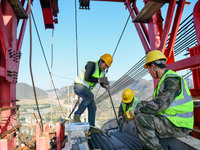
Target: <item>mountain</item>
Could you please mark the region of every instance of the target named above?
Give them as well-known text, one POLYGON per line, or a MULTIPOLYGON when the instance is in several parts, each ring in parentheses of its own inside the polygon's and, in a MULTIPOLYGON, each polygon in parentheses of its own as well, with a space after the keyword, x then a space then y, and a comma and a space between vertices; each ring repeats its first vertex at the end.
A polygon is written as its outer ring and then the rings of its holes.
MULTIPOLYGON (((16 95, 17 99, 33 99, 35 98, 34 95, 32 86, 29 85, 25 83, 17 83, 16 91, 16 95)), ((43 99, 48 98, 48 93, 45 91, 41 89, 36 87, 36 92, 38 100, 39 99, 43 99)))
POLYGON ((151 80, 139 79, 141 80, 138 80, 128 87, 129 88, 133 90, 136 98, 140 99, 141 100, 150 100, 151 96, 153 95, 154 87, 153 81, 151 80))

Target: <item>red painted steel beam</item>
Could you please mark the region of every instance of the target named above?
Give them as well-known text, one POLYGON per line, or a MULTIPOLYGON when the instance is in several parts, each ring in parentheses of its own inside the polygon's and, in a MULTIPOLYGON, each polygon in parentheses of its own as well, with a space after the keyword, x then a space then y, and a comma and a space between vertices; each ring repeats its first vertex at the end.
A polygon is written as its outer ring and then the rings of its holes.
POLYGON ((9 140, 7 139, 0 139, 0 150, 9 150, 9 140))
POLYGON ((161 14, 161 10, 158 10, 152 17, 149 21, 148 24, 149 33, 150 49, 153 50, 158 49, 160 47, 161 37, 161 36, 163 32, 162 19, 160 18, 161 14))
POLYGON ((173 63, 167 64, 167 68, 171 69, 172 70, 177 71, 189 68, 197 67, 200 66, 200 54, 197 55, 193 56, 192 56, 188 58, 178 61, 177 61, 173 63))
POLYGON ((9 49, 8 39, 5 26, 4 23, 3 15, 1 6, 0 9, 0 36, 1 44, 3 49, 1 50, 3 50, 4 58, 6 58, 6 56, 7 52, 6 54, 8 47, 9 49))
POLYGON ((0 68, 0 76, 5 77, 6 75, 6 73, 5 68, 1 67, 0 68))
POLYGON ((35 133, 36 139, 36 150, 39 150, 40 148, 40 139, 39 138, 42 131, 41 132, 41 128, 39 124, 37 124, 36 127, 36 135, 35 133))
MULTIPOLYGON (((27 23, 28 20, 26 19, 24 19, 22 23, 20 32, 17 43, 17 51, 21 51, 21 49, 23 41, 25 31, 27 23)), ((28 4, 27 2, 27 6, 26 9, 27 15, 29 13, 28 4)))
MULTIPOLYGON (((147 41, 149 44, 149 32, 145 24, 144 23, 140 23, 140 25, 144 34, 147 41)), ((137 7, 138 6, 134 5, 133 9, 136 15, 137 16, 139 12, 137 7)))
MULTIPOLYGON (((193 77, 194 89, 200 89, 200 68, 192 68, 191 71, 192 69, 193 77)), ((190 56, 192 57, 200 54, 200 45, 194 47, 189 49, 188 51, 190 52, 190 56)))
POLYGON ((62 128, 61 130, 62 126, 61 128, 61 123, 59 120, 56 124, 56 136, 57 146, 57 150, 61 150, 61 141, 62 143, 61 138, 61 136, 62 132, 61 134, 62 128))
POLYGON ((100 1, 113 2, 125 2, 125 0, 90 0, 93 1, 100 1))
MULTIPOLYGON (((145 37, 141 29, 141 28, 138 23, 134 23, 136 29, 143 45, 145 51, 147 54, 150 50, 149 46, 145 37)), ((127 0, 125 3, 125 5, 129 11, 130 14, 131 12, 131 16, 132 20, 134 20, 136 16, 135 15, 131 6, 131 3, 127 0)))
POLYGON ((162 34, 160 47, 159 49, 163 51, 164 51, 165 47, 166 49, 166 44, 169 33, 169 31, 170 29, 173 16, 176 4, 176 0, 171 0, 169 4, 167 13, 165 21, 164 29, 162 34))
MULTIPOLYGON (((149 19, 148 23, 149 35, 149 39, 150 49, 153 50, 158 49, 160 45, 161 37, 163 30, 162 21, 164 21, 160 18, 161 14, 161 10, 160 9, 151 17, 153 18, 149 19)), ((145 5, 150 1, 148 0, 144 0, 145 5)))
MULTIPOLYGON (((17 33, 18 19, 15 14, 12 8, 7 1, 8 0, 1 0, 0 11, 0 55, 1 53, 0 66, 0 108, 4 108, 12 106, 16 106, 16 102, 13 102, 13 100, 16 100, 16 85, 18 73, 19 59, 17 51, 17 33)), ((10 129, 11 129, 14 124, 15 127, 16 123, 16 110, 8 110, 1 113, 2 118, 6 118, 6 120, 2 121, 1 127, 0 130, 0 134, 4 133, 10 129), (8 117, 8 116, 12 116, 13 117, 8 117)), ((16 137, 12 138, 10 138, 8 146, 8 149, 14 149, 15 145, 16 137)))
POLYGON ((180 0, 177 8, 175 17, 172 29, 170 36, 169 42, 167 48, 164 52, 165 56, 169 59, 168 60, 167 64, 171 63, 175 61, 174 52, 174 50, 173 50, 177 34, 178 30, 182 15, 185 4, 185 0, 180 0))
POLYGON ((200 89, 190 89, 191 95, 194 97, 200 97, 200 89))
POLYGON ((193 11, 194 25, 194 27, 196 31, 197 43, 200 44, 200 0, 196 3, 196 4, 193 11))
POLYGON ((21 0, 22 7, 23 5, 24 7, 25 0, 21 0))
POLYGON ((44 22, 46 30, 47 28, 52 29, 54 28, 54 24, 53 13, 52 9, 51 2, 50 0, 40 0, 41 5, 43 14, 44 22))

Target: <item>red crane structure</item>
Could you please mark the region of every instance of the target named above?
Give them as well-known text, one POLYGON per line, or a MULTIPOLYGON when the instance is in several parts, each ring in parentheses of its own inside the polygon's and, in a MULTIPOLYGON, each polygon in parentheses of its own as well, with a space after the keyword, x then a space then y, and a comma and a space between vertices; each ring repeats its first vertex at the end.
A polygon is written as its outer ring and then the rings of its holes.
MULTIPOLYGON (((191 4, 185 0, 144 0, 145 5, 139 13, 139 11, 136 4, 136 0, 92 0, 95 1, 120 2, 123 2, 125 6, 128 10, 134 23, 136 29, 140 38, 144 49, 146 54, 152 50, 159 49, 163 52, 168 59, 167 64, 167 68, 172 69, 170 70, 178 71, 186 69, 190 69, 192 71, 193 79, 194 89, 190 89, 191 94, 194 99, 200 97, 200 27, 200 0, 198 0, 193 10, 194 26, 196 33, 197 45, 189 49, 190 57, 188 58, 177 61, 175 61, 174 48, 175 43, 184 8, 185 4, 191 4), (163 20, 161 13, 161 8, 165 3, 169 3, 164 25, 163 20), (171 33, 169 34, 170 29, 171 29, 171 33)), ((194 120, 195 118, 194 124, 195 128, 200 129, 200 107, 194 107, 194 120)), ((89 0, 80 0, 80 9, 89 9, 89 0)), ((200 138, 200 133, 193 133, 195 137, 200 138)), ((158 81, 153 81, 156 88, 158 81)), ((198 101, 194 100, 195 106, 197 106, 198 101)))
MULTIPOLYGON (((194 25, 196 33, 197 45, 189 49, 190 57, 179 61, 175 61, 174 50, 174 45, 185 5, 188 4, 185 0, 144 0, 145 5, 143 9, 139 12, 136 4, 136 0, 93 0, 95 1, 122 2, 130 14, 142 43, 146 54, 152 50, 157 49, 162 50, 168 59, 168 63, 167 67, 173 70, 177 71, 190 68, 192 71, 194 85, 194 89, 190 89, 193 98, 200 97, 200 10, 200 0, 196 4, 193 11, 194 25), (161 8, 165 3, 169 3, 164 25, 163 20, 161 13, 161 8), (171 29, 168 44, 167 41, 170 29, 171 29)), ((16 86, 18 75, 19 66, 21 54, 21 49, 23 41, 29 11, 28 6, 28 2, 25 7, 25 0, 4 0, 0 0, 0 7, 0 150, 10 150, 15 149, 17 137, 21 135, 16 136, 16 133, 19 129, 21 125, 19 121, 19 106, 16 105, 16 86), (17 29, 20 29, 18 38, 17 35, 17 29), (19 23, 19 19, 23 20, 21 25, 19 23)), ((45 27, 46 29, 50 28, 54 28, 54 24, 58 22, 57 18, 58 8, 58 0, 40 0, 42 9, 45 27)), ((41 130, 38 125, 36 139, 37 149, 48 149, 49 137, 44 134, 44 139, 39 137, 41 130)), ((61 142, 63 139, 64 130, 59 122, 56 129, 57 143, 57 150, 61 149, 61 142)), ((195 127, 196 129, 200 129, 200 108, 198 107, 194 109, 195 127)), ((90 0, 80 0, 80 8, 85 9, 89 9, 90 0)), ((200 134, 196 133, 193 133, 194 136, 200 139, 200 134)), ((45 131, 49 131, 47 126, 45 131)))

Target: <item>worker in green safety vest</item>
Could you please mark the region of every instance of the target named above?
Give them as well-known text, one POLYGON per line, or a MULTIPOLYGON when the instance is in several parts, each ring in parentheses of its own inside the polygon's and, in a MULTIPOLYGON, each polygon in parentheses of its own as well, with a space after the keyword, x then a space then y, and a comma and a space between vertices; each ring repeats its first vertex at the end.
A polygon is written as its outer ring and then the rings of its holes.
POLYGON ((144 68, 147 68, 153 79, 160 79, 158 84, 154 91, 153 95, 153 99, 149 101, 141 101, 136 107, 134 111, 127 111, 125 119, 128 120, 134 118, 134 122, 140 139, 144 149, 163 150, 161 145, 158 138, 173 137, 185 137, 188 133, 192 131, 194 122, 193 111, 194 106, 193 105, 193 101, 188 87, 185 80, 180 75, 173 71, 167 69, 165 63, 167 59, 163 53, 159 50, 153 50, 147 54, 144 66, 144 68))
POLYGON ((129 111, 135 109, 136 105, 137 107, 138 102, 141 102, 135 97, 134 96, 134 92, 130 89, 124 89, 123 93, 122 94, 122 101, 119 108, 118 115, 118 119, 121 125, 122 122, 123 124, 123 116, 126 111, 129 111))
POLYGON ((75 80, 74 89, 75 93, 82 98, 82 100, 77 110, 74 114, 74 122, 80 122, 80 118, 81 114, 85 111, 86 108, 88 108, 88 122, 89 122, 91 126, 95 126, 95 119, 96 109, 96 105, 94 101, 94 96, 92 92, 92 89, 97 85, 95 84, 100 83, 101 86, 105 88, 106 87, 109 85, 109 82, 105 76, 105 70, 109 67, 110 67, 113 61, 113 59, 111 55, 109 54, 103 54, 98 61, 89 61, 82 70, 76 78, 75 80))

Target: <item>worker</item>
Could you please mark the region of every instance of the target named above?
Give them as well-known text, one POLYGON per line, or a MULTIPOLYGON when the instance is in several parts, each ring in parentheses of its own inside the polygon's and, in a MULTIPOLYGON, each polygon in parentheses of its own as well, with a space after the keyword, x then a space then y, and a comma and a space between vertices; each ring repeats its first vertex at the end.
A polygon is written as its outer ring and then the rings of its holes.
POLYGON ((160 79, 158 84, 154 91, 152 100, 148 101, 143 101, 137 105, 135 111, 129 111, 125 115, 125 119, 130 120, 128 119, 134 118, 134 123, 136 127, 139 138, 140 139, 144 149, 162 150, 162 146, 159 142, 159 138, 180 137, 185 137, 188 133, 192 131, 194 122, 193 111, 193 101, 188 87, 185 81, 182 76, 171 70, 167 69, 165 63, 167 59, 163 53, 159 50, 153 50, 147 54, 144 66, 144 68, 147 68, 153 79, 160 79))
POLYGON ((105 76, 105 70, 109 68, 107 67, 110 67, 113 61, 113 59, 111 55, 109 54, 105 54, 100 57, 99 61, 88 61, 84 68, 82 70, 79 74, 75 80, 74 89, 75 93, 82 98, 82 101, 79 106, 77 110, 74 114, 74 122, 80 122, 80 118, 81 114, 85 111, 86 108, 88 108, 88 121, 91 126, 95 126, 95 121, 96 107, 94 99, 94 94, 93 96, 92 90, 96 85, 98 82, 104 88, 109 85, 109 82, 105 76))
POLYGON ((126 111, 135 109, 136 106, 139 101, 138 99, 134 97, 134 92, 130 89, 124 89, 123 93, 122 94, 122 101, 119 108, 118 115, 118 119, 121 125, 123 121, 123 116, 126 111))

